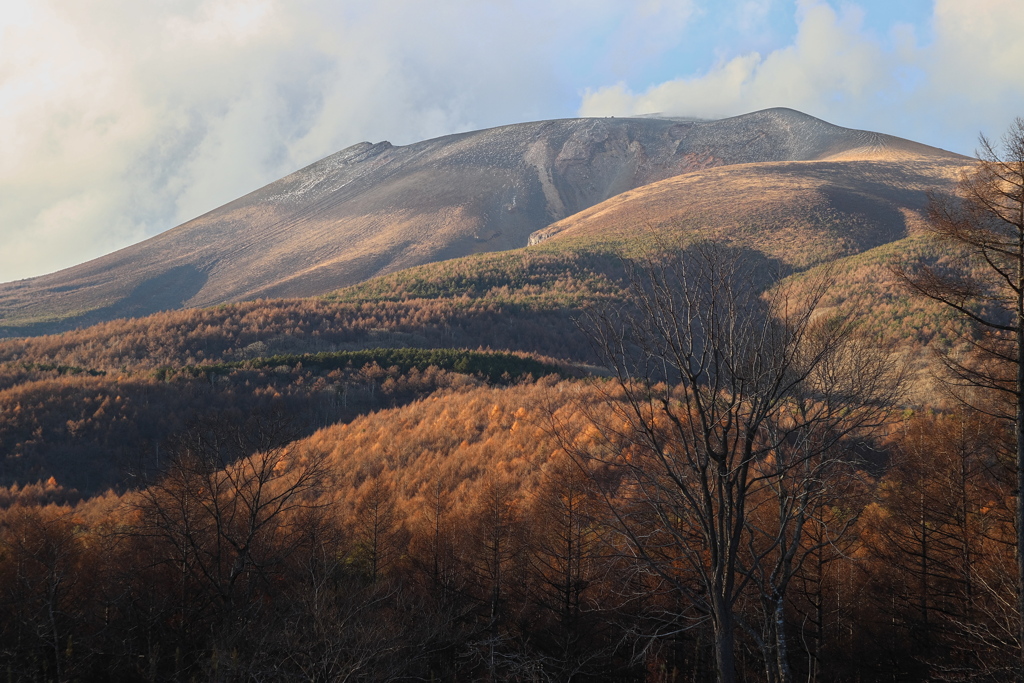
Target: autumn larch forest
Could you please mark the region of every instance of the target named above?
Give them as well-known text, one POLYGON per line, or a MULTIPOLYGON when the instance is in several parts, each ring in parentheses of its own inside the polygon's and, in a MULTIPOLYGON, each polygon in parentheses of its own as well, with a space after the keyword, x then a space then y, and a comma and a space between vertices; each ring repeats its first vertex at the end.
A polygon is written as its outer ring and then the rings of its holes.
MULTIPOLYGON (((1020 559, 1024 464, 1024 306, 1024 122, 972 160, 895 139, 835 156, 837 134, 804 157, 757 162, 697 156, 552 223, 519 249, 454 251, 312 296, 267 297, 153 311, 118 308, 22 314, 5 308, 0 350, 0 675, 11 681, 720 681, 1020 681, 1024 675, 1024 564, 1020 559)), ((692 121, 660 125, 658 135, 698 138, 692 121)), ((810 119, 784 109, 744 126, 810 119)))

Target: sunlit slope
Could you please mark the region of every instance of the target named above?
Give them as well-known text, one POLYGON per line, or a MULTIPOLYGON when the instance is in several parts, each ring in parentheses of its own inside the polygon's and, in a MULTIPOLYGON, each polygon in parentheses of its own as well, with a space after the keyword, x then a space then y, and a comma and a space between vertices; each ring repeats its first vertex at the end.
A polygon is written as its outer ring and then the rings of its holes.
MULTIPOLYGON (((919 181, 895 171, 911 157, 934 169, 958 163, 961 157, 889 136, 837 127, 792 110, 773 109, 719 121, 690 121, 675 119, 582 119, 536 122, 450 136, 405 146, 360 143, 157 237, 79 266, 46 276, 0 285, 0 335, 35 334, 164 310, 260 298, 316 295, 411 266, 477 253, 523 247, 534 232, 560 220, 553 232, 607 232, 591 214, 571 217, 621 193, 683 174, 679 187, 697 195, 678 195, 670 201, 704 207, 707 220, 712 210, 759 216, 759 202, 749 197, 723 208, 720 199, 734 195, 740 198, 751 176, 716 176, 707 170, 755 164, 832 159, 887 159, 897 188, 924 186, 931 170, 919 181), (725 184, 716 199, 703 197, 718 177, 725 184)), ((831 162, 839 175, 858 161, 831 162)), ((644 217, 635 216, 615 229, 631 230, 644 217)), ((743 224, 751 230, 765 223, 763 216, 743 224)), ((800 213, 802 197, 792 200, 790 214, 800 213)), ((889 180, 883 174, 865 181, 883 185, 889 180)), ((902 202, 919 206, 919 197, 902 202)))
MULTIPOLYGON (((955 255, 922 234, 929 192, 951 190, 964 161, 959 158, 946 159, 882 150, 870 150, 875 158, 862 151, 854 159, 738 165, 683 175, 629 191, 535 233, 533 246, 520 250, 425 265, 378 278, 335 292, 329 300, 367 305, 375 301, 393 301, 412 306, 419 302, 464 300, 501 309, 504 315, 527 318, 561 308, 570 317, 590 305, 619 300, 625 295, 619 262, 652 248, 673 247, 693 239, 712 238, 751 252, 751 258, 773 261, 777 273, 796 285, 826 268, 834 282, 821 305, 861 319, 865 328, 929 365, 933 359, 924 349, 936 343, 946 347, 961 336, 965 328, 942 306, 909 296, 892 275, 891 265, 904 259, 922 259, 938 265, 955 255)), ((575 342, 585 347, 586 339, 581 335, 575 342)))
POLYGON ((620 244, 631 250, 675 236, 699 236, 758 251, 796 270, 862 252, 915 234, 922 227, 929 192, 950 190, 963 161, 957 158, 882 155, 874 159, 779 162, 729 166, 681 175, 632 190, 536 232, 530 242, 556 248, 556 244, 620 244))

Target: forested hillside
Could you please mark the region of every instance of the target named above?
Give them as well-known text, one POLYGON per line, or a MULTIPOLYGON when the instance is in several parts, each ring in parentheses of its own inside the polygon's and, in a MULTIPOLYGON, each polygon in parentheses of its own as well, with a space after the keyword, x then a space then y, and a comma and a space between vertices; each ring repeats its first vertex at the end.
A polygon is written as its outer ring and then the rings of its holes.
MULTIPOLYGON (((907 263, 931 273, 981 273, 966 248, 930 237, 927 191, 950 189, 962 159, 882 136, 819 126, 791 113, 775 117, 790 127, 741 143, 732 127, 728 154, 689 149, 687 173, 658 180, 667 167, 632 169, 649 182, 595 204, 600 188, 578 201, 591 207, 534 232, 531 246, 417 265, 304 298, 265 298, 109 320, 63 333, 0 339, 0 670, 13 680, 705 681, 1010 680, 1016 647, 1013 433, 999 416, 1012 410, 998 392, 957 389, 941 374, 950 361, 1006 372, 1006 361, 979 356, 978 345, 996 343, 936 301, 913 295, 907 263)), ((281 186, 294 194, 331 180, 313 166, 281 186)), ((330 163, 354 167, 391 151, 359 149, 330 163)), ((969 313, 999 311, 994 299, 964 307, 969 313)), ((465 151, 470 138, 423 146, 465 151)))
MULTIPOLYGON (((212 513, 186 508, 180 493, 217 473, 179 459, 145 492, 95 498, 72 507, 37 503, 62 500, 44 485, 8 494, 2 529, 3 663, 15 675, 134 678, 295 677, 355 674, 367 680, 434 678, 527 680, 539 671, 561 680, 665 680, 710 669, 709 633, 695 613, 691 629, 677 631, 668 615, 686 611, 661 579, 622 546, 604 494, 613 472, 600 475, 597 484, 567 456, 553 425, 577 424, 576 449, 603 443, 590 425, 607 398, 588 385, 549 380, 507 388, 447 386, 430 397, 332 427, 238 466, 269 475, 253 529, 212 513), (214 546, 253 533, 247 548, 214 546), (198 536, 181 525, 190 519, 205 525, 198 536), (192 559, 181 565, 182 547, 192 559)), ((786 616, 800 639, 793 644, 793 672, 829 680, 871 680, 894 674, 923 681, 936 666, 998 671, 999 632, 1012 617, 1000 597, 1012 574, 1011 484, 999 458, 1002 431, 992 424, 957 414, 915 417, 869 448, 887 466, 852 470, 839 492, 840 500, 810 533, 786 616), (966 619, 986 629, 967 639, 956 626, 966 619)), ((204 430, 216 429, 227 442, 253 424, 225 415, 182 426, 178 437, 197 445, 204 430)), ((216 496, 224 515, 242 511, 257 479, 235 478, 200 496, 216 496)), ((739 651, 740 667, 752 681, 763 674, 753 639, 739 651)), ((743 608, 751 618, 760 610, 756 601, 743 608)))
MULTIPOLYGON (((617 416, 625 396, 609 380, 556 379, 584 374, 602 361, 586 311, 622 310, 637 263, 602 251, 554 251, 542 245, 520 253, 481 256, 390 276, 316 300, 262 301, 113 322, 71 333, 3 342, 0 442, 4 448, 0 565, 4 665, 17 677, 153 679, 238 677, 416 679, 672 680, 713 670, 712 627, 633 550, 616 519, 635 494, 620 468, 577 456, 634 449, 617 416), (435 349, 460 346, 543 351, 540 356, 435 349)), ((891 421, 843 446, 842 482, 808 523, 785 606, 793 674, 827 680, 873 680, 885 672, 923 681, 940 665, 988 672, 1010 617, 998 596, 1012 574, 1012 482, 1003 460, 1003 427, 968 415, 894 410, 891 421), (966 640, 957 625, 968 618, 987 630, 966 640)), ((864 329, 882 346, 924 358, 927 343, 949 340, 948 315, 912 300, 879 277, 888 260, 868 253, 831 274, 852 284, 828 289, 821 303, 832 311, 880 290, 893 297, 892 312, 864 329)), ((762 646, 745 630, 737 636, 737 667, 752 681, 763 676, 762 646)), ((736 607, 750 620, 768 618, 755 590, 736 607)), ((810 270, 783 282, 797 297, 821 280, 810 270)), ((777 272, 769 261, 753 259, 760 273, 777 272)))
MULTIPOLYGON (((386 355, 385 349, 487 349, 540 356, 549 364, 530 369, 535 377, 583 364, 576 374, 591 372, 600 357, 578 321, 587 309, 618 305, 625 300, 631 257, 610 248, 563 247, 555 241, 523 250, 477 256, 404 271, 314 299, 264 300, 115 321, 61 334, 0 341, 0 439, 5 459, 0 485, 22 485, 53 478, 60 484, 88 494, 127 484, 125 477, 153 458, 161 442, 194 413, 266 409, 283 400, 306 430, 433 390, 432 383, 410 394, 377 393, 356 354, 360 349, 378 349, 379 372, 401 378, 414 368, 386 355), (317 364, 302 354, 331 354, 342 359, 338 367, 317 364), (341 394, 359 409, 336 409, 341 394)), ((888 267, 896 257, 921 256, 938 263, 949 257, 924 240, 911 238, 787 277, 786 284, 797 288, 824 268, 835 281, 819 306, 857 319, 911 364, 922 389, 906 399, 912 404, 931 401, 928 376, 937 365, 930 349, 957 344, 964 327, 942 308, 911 296, 899 287, 888 267)), ((433 366, 494 382, 497 378, 472 363, 433 366)), ((759 256, 750 256, 773 279, 791 271, 759 256)), ((665 231, 661 240, 687 239, 686 231, 665 231)))

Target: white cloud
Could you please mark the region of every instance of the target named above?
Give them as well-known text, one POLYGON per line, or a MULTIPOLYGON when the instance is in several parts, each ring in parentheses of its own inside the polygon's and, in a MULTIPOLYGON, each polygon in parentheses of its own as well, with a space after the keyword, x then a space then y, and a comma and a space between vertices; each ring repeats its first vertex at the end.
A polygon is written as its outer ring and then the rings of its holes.
POLYGON ((737 29, 744 34, 763 33, 767 19, 777 3, 777 0, 739 0, 733 14, 733 21, 737 29))
POLYGON ((1024 116, 1024 42, 1021 38, 1021 29, 1024 25, 1024 4, 1016 0, 987 0, 965 3, 958 0, 936 0, 934 15, 935 43, 920 50, 916 64, 925 79, 909 105, 921 112, 925 130, 930 133, 941 131, 936 124, 964 130, 962 151, 971 152, 975 146, 977 131, 998 138, 1015 116, 1024 116), (927 119, 923 112, 933 113, 927 119))
POLYGON ((862 15, 856 7, 850 6, 840 15, 826 3, 802 2, 799 10, 800 16, 799 28, 793 44, 763 56, 755 52, 734 57, 716 66, 704 75, 668 81, 637 95, 620 85, 587 93, 580 110, 582 115, 620 115, 658 112, 709 118, 716 118, 774 106, 787 106, 816 113, 863 97, 870 88, 884 87, 885 56, 881 46, 861 36, 862 15))
POLYGON ((1024 21, 1024 4, 1016 0, 936 0, 933 8, 934 39, 921 46, 913 26, 894 25, 887 36, 877 37, 864 28, 864 10, 854 4, 843 4, 840 12, 822 0, 800 0, 797 4, 798 31, 792 43, 764 54, 752 52, 725 60, 703 74, 671 80, 635 93, 623 83, 586 92, 580 110, 581 116, 625 115, 658 112, 715 119, 779 105, 796 108, 839 124, 883 131, 970 153, 978 129, 997 133, 1006 128, 1013 116, 1024 114, 1024 43, 1018 36, 1024 21))
POLYGON ((321 157, 362 140, 405 143, 471 128, 573 114, 575 87, 557 67, 561 56, 591 33, 609 32, 611 46, 638 39, 645 21, 662 23, 666 37, 686 22, 688 3, 646 0, 646 21, 633 3, 622 0, 436 0, 428 4, 396 0, 182 0, 135 4, 122 0, 13 0, 0 16, 0 270, 2 282, 69 266, 183 222, 321 157))

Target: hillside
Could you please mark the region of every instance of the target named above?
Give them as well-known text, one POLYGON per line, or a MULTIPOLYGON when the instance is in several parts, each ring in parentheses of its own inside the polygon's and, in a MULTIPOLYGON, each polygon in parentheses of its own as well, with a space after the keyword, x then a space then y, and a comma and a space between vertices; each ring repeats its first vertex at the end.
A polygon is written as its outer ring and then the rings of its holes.
MULTIPOLYGON (((501 381, 505 370, 489 371, 463 351, 444 370, 444 357, 428 350, 448 347, 505 349, 554 357, 585 371, 597 360, 586 333, 573 322, 590 305, 622 302, 625 294, 621 261, 610 252, 558 249, 559 238, 533 247, 428 265, 379 278, 320 299, 267 300, 156 314, 144 318, 114 321, 62 334, 0 341, 0 451, 4 455, 0 487, 55 479, 61 486, 92 494, 108 487, 131 486, 133 473, 153 466, 161 444, 199 415, 220 415, 231 422, 253 412, 277 411, 291 417, 298 432, 347 421, 362 413, 409 401, 439 388, 501 381), (425 365, 409 367, 396 360, 409 354, 408 348, 427 349, 425 365), (377 365, 368 370, 359 365, 363 348, 377 355, 377 365)), ((927 350, 937 343, 944 346, 963 332, 962 325, 938 305, 910 297, 896 283, 886 265, 905 254, 938 261, 945 256, 923 238, 910 237, 827 263, 836 282, 823 303, 865 321, 865 330, 912 361, 916 390, 907 400, 928 404, 938 397, 928 380, 936 358, 927 350)), ((791 275, 788 284, 800 288, 803 276, 817 269, 791 275)), ((536 377, 554 370, 550 365, 524 371, 536 377)))
MULTIPOLYGON (((728 198, 744 189, 761 191, 750 179, 760 164, 832 159, 821 171, 843 176, 856 159, 887 160, 889 178, 866 172, 847 179, 843 195, 831 198, 841 204, 850 193, 873 192, 889 183, 910 193, 896 204, 919 206, 923 196, 918 190, 963 158, 891 136, 837 127, 792 110, 774 109, 718 121, 697 122, 673 119, 576 119, 527 123, 445 137, 405 146, 360 143, 163 234, 101 258, 53 274, 0 285, 0 335, 11 336, 59 331, 122 317, 140 317, 157 311, 268 297, 312 296, 403 268, 471 254, 524 247, 534 233, 557 221, 554 233, 580 223, 574 215, 629 190, 683 175, 673 200, 705 209, 732 203, 728 198), (754 164, 734 179, 724 169, 754 164), (721 174, 705 174, 711 168, 721 168, 721 174), (917 160, 932 170, 919 171, 917 160)), ((776 187, 777 202, 787 203, 785 186, 776 187)), ((790 214, 805 211, 800 200, 792 204, 790 214)))
MULTIPOLYGON (((886 265, 904 253, 940 260, 944 254, 917 236, 929 190, 949 188, 963 159, 896 139, 839 129, 791 111, 775 111, 704 125, 704 142, 721 150, 713 168, 703 168, 627 190, 532 233, 532 246, 429 263, 371 278, 319 297, 262 299, 106 321, 76 330, 0 341, 0 447, 6 460, 1 486, 56 477, 58 483, 89 492, 123 484, 143 456, 152 459, 162 441, 200 412, 281 410, 296 417, 300 432, 422 396, 455 380, 408 378, 408 373, 428 370, 395 365, 387 349, 489 349, 527 354, 586 369, 598 361, 584 331, 575 322, 589 306, 620 303, 625 299, 624 262, 647 249, 711 236, 774 265, 775 273, 799 287, 802 273, 829 267, 837 283, 824 304, 858 316, 871 311, 870 330, 911 358, 922 377, 932 361, 925 350, 937 341, 944 344, 959 331, 945 310, 909 297, 897 287, 886 265), (379 367, 370 378, 352 362, 366 349, 379 354, 379 367), (767 127, 779 134, 773 141, 754 135, 744 147, 734 140, 767 127), (781 151, 802 161, 772 161, 770 152, 781 151), (348 360, 322 368, 323 353, 348 360), (705 134, 717 128, 734 136, 733 142, 705 134), (770 159, 744 163, 726 163, 746 158, 770 159)), ((482 382, 501 381, 502 372, 481 372, 464 356, 436 368, 482 382)), ((302 183, 295 177, 273 190, 297 203, 302 183)), ((639 131, 648 120, 588 123, 639 131)), ((659 121, 660 131, 692 130, 696 125, 659 121)), ((168 297, 175 288, 166 282, 153 292, 168 297)), ((557 122, 548 128, 579 126, 586 122, 557 122)), ((693 132, 686 149, 696 149, 693 132)))

